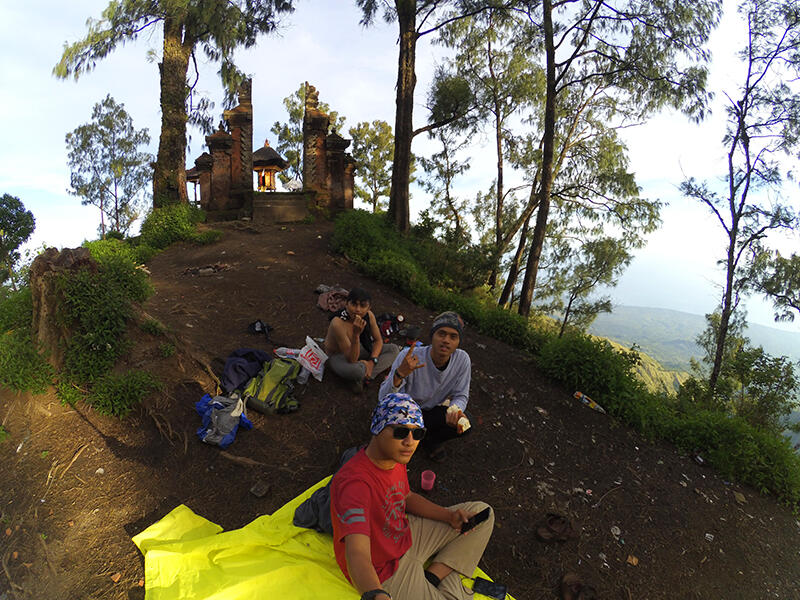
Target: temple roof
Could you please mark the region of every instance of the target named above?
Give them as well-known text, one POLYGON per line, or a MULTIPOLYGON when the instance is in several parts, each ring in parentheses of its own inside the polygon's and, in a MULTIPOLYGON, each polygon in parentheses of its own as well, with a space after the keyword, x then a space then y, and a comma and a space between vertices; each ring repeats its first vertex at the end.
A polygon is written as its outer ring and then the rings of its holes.
POLYGON ((253 154, 253 167, 260 167, 275 166, 285 170, 290 164, 283 158, 272 148, 265 141, 265 146, 257 150, 253 154))

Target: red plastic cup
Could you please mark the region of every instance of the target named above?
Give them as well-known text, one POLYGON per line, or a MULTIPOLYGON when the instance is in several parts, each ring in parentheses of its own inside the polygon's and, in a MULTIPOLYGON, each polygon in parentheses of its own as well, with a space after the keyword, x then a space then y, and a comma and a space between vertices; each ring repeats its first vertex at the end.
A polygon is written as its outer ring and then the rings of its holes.
POLYGON ((435 481, 436 475, 434 471, 430 470, 426 470, 421 473, 421 486, 423 490, 428 491, 432 490, 435 481))

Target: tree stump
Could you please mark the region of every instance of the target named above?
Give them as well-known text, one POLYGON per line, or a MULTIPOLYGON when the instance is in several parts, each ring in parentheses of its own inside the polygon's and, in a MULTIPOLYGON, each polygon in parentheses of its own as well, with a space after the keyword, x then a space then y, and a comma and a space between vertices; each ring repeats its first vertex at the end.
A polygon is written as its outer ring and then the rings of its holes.
POLYGON ((61 300, 56 288, 56 279, 62 274, 73 273, 80 269, 89 268, 94 271, 98 268, 88 249, 84 248, 66 249, 59 251, 55 248, 49 248, 34 260, 30 268, 30 285, 32 296, 32 340, 39 348, 47 353, 48 362, 58 371, 63 367, 66 343, 70 333, 68 329, 58 324, 56 318, 58 304, 61 300))

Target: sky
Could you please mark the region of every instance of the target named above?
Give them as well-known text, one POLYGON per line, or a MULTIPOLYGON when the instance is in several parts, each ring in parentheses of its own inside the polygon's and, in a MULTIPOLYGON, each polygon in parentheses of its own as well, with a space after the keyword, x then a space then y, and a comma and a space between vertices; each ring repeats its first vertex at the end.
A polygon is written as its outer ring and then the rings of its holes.
MULTIPOLYGON (((68 194, 69 175, 64 136, 90 119, 93 105, 109 94, 124 105, 137 128, 148 128, 152 139, 150 152, 156 153, 160 124, 157 63, 148 60, 148 50, 160 51, 160 31, 146 32, 136 41, 119 48, 78 80, 57 80, 51 73, 66 43, 76 42, 85 35, 87 17, 99 18, 107 0, 75 0, 59 3, 48 0, 30 0, 25 3, 2 2, 0 13, 0 120, 4 142, 0 148, 0 192, 18 196, 35 215, 37 227, 29 246, 72 247, 97 236, 98 210, 68 194)), ((694 201, 682 198, 677 186, 687 177, 709 178, 720 172, 724 152, 720 142, 724 131, 723 96, 718 93, 712 117, 699 125, 669 111, 623 133, 642 195, 665 202, 662 227, 651 235, 615 288, 609 291, 615 304, 667 308, 698 314, 710 312, 718 302, 722 273, 715 264, 724 251, 724 235, 709 213, 694 201)), ((384 120, 393 125, 397 60, 396 26, 378 20, 370 29, 359 25, 360 13, 353 0, 308 0, 296 2, 297 10, 285 18, 278 34, 262 37, 254 48, 237 53, 239 67, 253 77, 254 147, 260 147, 266 137, 277 143, 269 130, 274 122, 288 119, 281 101, 306 81, 316 86, 322 100, 347 118, 345 129, 361 121, 384 120)), ((716 90, 735 87, 737 73, 732 58, 744 32, 735 18, 728 17, 711 40, 714 62, 709 86, 716 90)), ((492 184, 495 159, 484 138, 475 139, 470 158, 471 168, 460 181, 458 189, 470 197, 492 184)), ((426 122, 424 106, 428 85, 444 51, 423 37, 418 44, 415 127, 426 122)), ((789 324, 774 324, 770 304, 756 299, 747 303, 749 321, 800 333, 800 318, 789 324)), ((221 91, 215 65, 201 63, 198 89, 216 101, 216 115, 221 113, 221 91)), ((203 134, 193 129, 187 157, 188 167, 204 149, 203 134)), ((800 251, 800 237, 776 238, 771 242, 785 253, 800 251)), ((425 207, 425 192, 412 186, 412 215, 425 207)), ((417 137, 412 148, 416 154, 429 154, 433 148, 424 136, 417 137)), ((795 189, 794 206, 800 208, 795 189)))

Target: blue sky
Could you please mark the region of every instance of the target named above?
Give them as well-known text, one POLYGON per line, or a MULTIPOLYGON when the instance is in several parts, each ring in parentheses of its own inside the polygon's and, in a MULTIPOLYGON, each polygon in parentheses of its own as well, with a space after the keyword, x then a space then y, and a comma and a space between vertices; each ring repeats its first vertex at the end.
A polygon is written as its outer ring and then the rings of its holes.
MULTIPOLYGON (((26 3, 4 3, 0 20, 0 125, 5 136, 0 152, 0 192, 19 196, 38 220, 33 245, 74 246, 97 235, 97 208, 81 206, 78 199, 66 193, 69 182, 64 135, 90 118, 92 106, 108 93, 125 105, 137 128, 148 127, 153 139, 151 151, 155 153, 159 129, 157 64, 145 60, 148 50, 161 50, 158 30, 120 48, 77 82, 56 80, 51 74, 65 44, 82 38, 87 17, 99 18, 106 0, 76 0, 64 3, 33 0, 26 3)), ((705 209, 681 197, 677 186, 685 176, 708 177, 718 172, 722 163, 722 96, 717 94, 716 116, 697 126, 673 113, 659 115, 643 126, 625 131, 633 169, 644 195, 669 203, 663 214, 663 227, 650 236, 647 247, 641 250, 611 296, 619 304, 661 307, 701 314, 712 310, 717 301, 721 273, 714 264, 724 249, 719 229, 705 209)), ((358 25, 360 14, 353 1, 306 0, 288 17, 278 35, 263 38, 255 48, 239 53, 240 68, 253 75, 254 145, 261 146, 273 122, 287 119, 281 102, 306 79, 318 88, 322 100, 347 117, 346 128, 364 120, 381 119, 393 124, 397 56, 396 27, 379 21, 367 30, 358 25)), ((740 30, 732 18, 711 42, 715 57, 711 81, 713 89, 735 84, 732 60, 740 30)), ((462 193, 470 195, 491 185, 494 160, 484 141, 476 138, 470 161, 473 166, 460 183, 462 193)), ((416 126, 425 122, 424 105, 428 84, 442 50, 423 37, 418 48, 416 126)), ((221 111, 220 92, 215 65, 202 65, 199 88, 217 101, 216 111, 221 111)), ((752 300, 748 307, 750 321, 773 326, 768 304, 752 300)), ((203 135, 193 130, 188 163, 202 152, 203 135)), ((774 241, 785 252, 798 251, 800 242, 796 236, 774 241)), ((424 208, 424 192, 413 189, 412 212, 424 208)), ((430 152, 430 143, 422 136, 414 140, 414 153, 430 152)), ((800 321, 780 327, 800 332, 800 321)))

